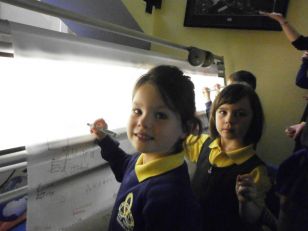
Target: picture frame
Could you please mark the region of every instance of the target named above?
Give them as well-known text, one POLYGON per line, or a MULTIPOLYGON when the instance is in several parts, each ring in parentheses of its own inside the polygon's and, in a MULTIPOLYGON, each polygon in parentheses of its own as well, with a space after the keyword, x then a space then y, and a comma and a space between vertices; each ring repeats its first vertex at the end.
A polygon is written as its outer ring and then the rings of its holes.
POLYGON ((202 27, 225 28, 243 29, 260 30, 267 30, 280 31, 281 29, 280 25, 275 21, 265 16, 259 14, 259 11, 276 12, 286 15, 289 0, 187 0, 184 24, 185 27, 202 27))

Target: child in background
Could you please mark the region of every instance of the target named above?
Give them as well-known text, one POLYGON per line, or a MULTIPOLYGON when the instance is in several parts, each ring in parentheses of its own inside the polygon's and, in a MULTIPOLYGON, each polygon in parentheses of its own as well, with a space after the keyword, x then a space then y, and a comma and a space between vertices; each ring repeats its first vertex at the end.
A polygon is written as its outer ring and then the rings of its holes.
POLYGON ((227 84, 228 85, 232 83, 242 83, 246 84, 252 88, 254 91, 256 88, 256 78, 251 72, 243 70, 241 70, 236 72, 235 72, 230 75, 226 80, 227 84))
MULTIPOLYGON (((226 80, 226 84, 228 85, 234 83, 243 83, 247 84, 253 88, 255 91, 256 87, 256 77, 250 72, 244 70, 240 70, 231 74, 226 80)), ((202 93, 203 91, 203 95, 206 101, 205 105, 207 118, 209 119, 210 117, 210 111, 212 103, 211 99, 210 98, 210 91, 211 91, 208 87, 204 87, 202 93)), ((214 87, 214 90, 218 93, 219 93, 222 87, 218 84, 217 83, 214 87)))
POLYGON ((96 135, 98 144, 101 148, 102 157, 108 161, 116 178, 121 184, 115 203, 110 222, 109 230, 116 231, 145 231, 168 231, 173 230, 180 231, 201 230, 200 208, 192 192, 186 163, 184 161, 185 152, 183 143, 189 133, 197 130, 200 135, 201 122, 196 116, 194 86, 189 77, 184 75, 182 71, 175 67, 169 66, 159 66, 152 69, 138 80, 133 91, 132 109, 127 128, 127 137, 139 154, 129 155, 119 148, 118 143, 100 131, 100 128, 107 128, 106 122, 102 119, 96 120, 90 132, 96 135))
MULTIPOLYGON (((257 144, 262 134, 263 122, 263 111, 259 98, 253 89, 247 85, 235 83, 227 86, 219 93, 214 102, 210 118, 210 135, 204 134, 195 142, 198 137, 191 135, 187 140, 187 155, 189 160, 196 163, 196 169, 192 181, 193 190, 199 200, 203 212, 202 217, 207 231, 229 231, 258 230, 259 228, 257 221, 250 217, 241 217, 239 213, 239 202, 235 190, 236 179, 238 175, 246 174, 250 174, 256 184, 258 192, 258 196, 253 205, 249 210, 264 207, 264 201, 265 195, 270 187, 270 182, 267 174, 266 167, 262 160, 257 156, 253 147, 257 144)), ((260 210, 257 216, 260 216, 260 210)))
MULTIPOLYGON (((291 138, 295 140, 295 145, 293 151, 294 152, 295 152, 303 147, 300 140, 300 134, 306 123, 307 122, 305 122, 308 117, 308 96, 306 95, 305 94, 304 98, 307 102, 307 103, 302 116, 299 123, 289 126, 285 130, 286 135, 291 138)), ((301 88, 306 89, 308 89, 308 52, 306 51, 305 51, 302 57, 302 64, 297 74, 296 79, 296 85, 301 88)))
MULTIPOLYGON (((278 170, 276 187, 280 198, 280 208, 278 222, 276 220, 272 220, 271 230, 276 231, 307 231, 308 225, 308 127, 307 122, 301 134, 301 142, 303 147, 281 163, 278 170)), ((246 175, 238 176, 236 187, 237 194, 240 201, 244 203, 250 203, 256 198, 258 193, 256 189, 256 186, 250 176, 246 175)), ((270 214, 267 209, 263 209, 260 221, 261 220, 265 220, 269 221, 271 218, 270 214)))
POLYGON ((281 231, 307 231, 308 227, 308 119, 306 119, 305 127, 303 129, 301 136, 301 140, 302 148, 297 151, 282 163, 279 167, 277 178, 277 190, 280 196, 280 210, 278 222, 278 230, 281 231))

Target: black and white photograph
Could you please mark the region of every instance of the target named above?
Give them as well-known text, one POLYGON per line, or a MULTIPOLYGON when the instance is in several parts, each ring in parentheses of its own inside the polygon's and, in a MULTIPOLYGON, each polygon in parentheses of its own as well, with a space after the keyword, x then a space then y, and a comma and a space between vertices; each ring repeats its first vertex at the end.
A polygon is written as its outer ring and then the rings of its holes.
POLYGON ((279 12, 285 15, 287 8, 288 0, 187 0, 186 12, 185 17, 184 26, 199 27, 222 27, 227 28, 250 29, 280 30, 280 27, 276 23, 259 14, 260 11, 271 12, 279 12))

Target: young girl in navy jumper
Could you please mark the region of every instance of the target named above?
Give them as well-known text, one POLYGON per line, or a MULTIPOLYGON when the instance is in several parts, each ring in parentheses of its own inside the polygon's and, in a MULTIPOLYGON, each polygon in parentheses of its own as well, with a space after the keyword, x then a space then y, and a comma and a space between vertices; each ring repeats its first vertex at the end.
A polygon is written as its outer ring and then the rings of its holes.
MULTIPOLYGON (((279 217, 276 225, 270 230, 287 231, 307 231, 308 223, 308 122, 307 118, 305 126, 301 134, 301 138, 302 148, 298 150, 280 164, 279 167, 276 180, 276 189, 280 199, 280 204, 279 217)), ((242 178, 236 185, 238 194, 245 192, 240 200, 252 201, 257 195, 257 191, 254 183, 249 179, 244 182, 242 178)), ((265 212, 265 217, 268 216, 265 212)))
POLYGON ((205 225, 204 230, 211 231, 233 231, 256 230, 259 228, 257 222, 263 208, 265 195, 270 187, 270 182, 267 176, 266 166, 264 164, 256 154, 254 147, 258 142, 262 134, 263 122, 263 111, 259 98, 252 88, 243 84, 238 83, 229 85, 222 90, 217 96, 214 101, 210 118, 210 136, 204 133, 195 143, 189 144, 196 139, 196 136, 191 136, 187 138, 188 148, 188 159, 196 164, 196 170, 192 179, 192 187, 202 207, 202 218, 205 225), (236 180, 238 176, 247 173, 251 176, 256 184, 258 191, 258 198, 252 203, 247 204, 239 202, 235 190, 236 180), (251 212, 255 211, 258 208, 256 216, 251 216, 251 212))
POLYGON ((278 224, 278 230, 281 231, 307 231, 308 227, 308 117, 305 122, 305 126, 301 134, 301 140, 302 148, 298 150, 280 164, 277 176, 277 190, 280 197, 280 208, 278 224))
POLYGON ((172 66, 157 66, 141 77, 137 82, 133 91, 132 108, 127 128, 127 137, 139 154, 129 155, 119 148, 117 142, 101 132, 99 128, 107 128, 106 122, 102 119, 96 120, 90 131, 96 135, 98 144, 101 148, 102 157, 108 161, 117 179, 121 184, 114 206, 109 226, 109 231, 169 231, 173 230, 180 231, 201 230, 200 208, 192 192, 186 163, 184 161, 185 149, 183 144, 188 134, 201 128, 201 121, 195 117, 195 105, 194 86, 189 77, 184 75, 182 71, 172 66))

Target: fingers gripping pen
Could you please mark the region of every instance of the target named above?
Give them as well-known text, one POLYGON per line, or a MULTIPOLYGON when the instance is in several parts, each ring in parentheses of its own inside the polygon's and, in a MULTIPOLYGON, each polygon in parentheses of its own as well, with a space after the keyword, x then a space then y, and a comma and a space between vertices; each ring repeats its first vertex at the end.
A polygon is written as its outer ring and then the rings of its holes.
MULTIPOLYGON (((105 134, 109 135, 113 137, 116 137, 118 135, 116 133, 104 128, 99 128, 100 131, 105 134)), ((88 126, 93 127, 93 124, 87 123, 88 126)))

